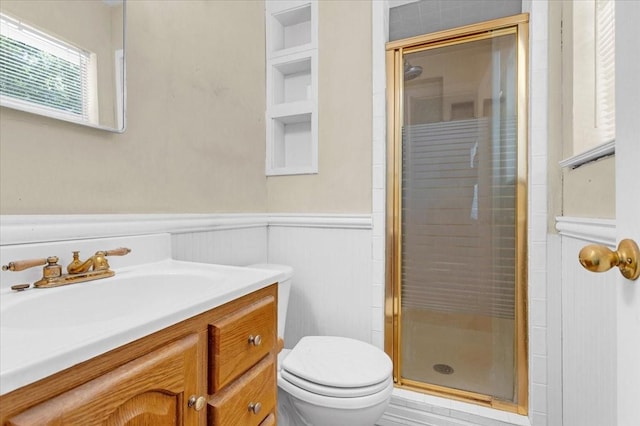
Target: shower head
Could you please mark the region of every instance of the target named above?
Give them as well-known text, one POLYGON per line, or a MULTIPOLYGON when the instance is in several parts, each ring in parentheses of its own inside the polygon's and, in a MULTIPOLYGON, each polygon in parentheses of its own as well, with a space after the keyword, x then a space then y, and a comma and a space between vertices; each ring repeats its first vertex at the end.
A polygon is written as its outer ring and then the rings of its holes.
POLYGON ((412 80, 422 74, 423 68, 420 66, 411 65, 406 58, 405 60, 404 58, 404 79, 407 80, 412 80))

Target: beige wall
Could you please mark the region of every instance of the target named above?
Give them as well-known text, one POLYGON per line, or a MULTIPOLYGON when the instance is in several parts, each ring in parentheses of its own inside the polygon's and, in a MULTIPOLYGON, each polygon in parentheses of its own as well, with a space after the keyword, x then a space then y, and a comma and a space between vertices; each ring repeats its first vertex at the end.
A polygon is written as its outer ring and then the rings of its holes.
POLYGON ((0 109, 0 214, 174 213, 237 212, 261 212, 266 210, 266 179, 264 173, 265 139, 264 4, 253 1, 230 2, 132 1, 127 3, 127 81, 128 85, 127 128, 125 134, 113 134, 4 108, 0 109))
POLYGON ((319 6, 319 134, 318 142, 319 175, 310 175, 269 177, 267 185, 268 191, 268 208, 270 212, 371 213, 372 118, 371 33, 371 3, 364 1, 320 1, 319 6))
POLYGON ((579 54, 584 51, 593 51, 593 41, 584 30, 576 29, 574 20, 582 20, 582 25, 593 21, 592 17, 584 17, 584 8, 590 6, 587 2, 550 2, 549 38, 550 42, 549 67, 550 71, 549 77, 548 154, 549 201, 550 227, 555 223, 554 217, 559 215, 579 217, 615 218, 615 165, 614 157, 603 158, 597 161, 585 164, 575 169, 560 169, 558 161, 581 153, 598 144, 594 120, 594 89, 593 62, 587 63, 589 55, 579 54))
POLYGON ((564 216, 603 218, 612 219, 616 217, 615 212, 615 158, 611 156, 582 166, 572 170, 565 170, 563 174, 563 199, 564 207, 563 212, 564 216))
POLYGON ((127 127, 125 134, 113 134, 3 108, 0 112, 0 214, 178 213, 257 212, 369 213, 371 209, 372 114, 371 41, 371 6, 367 1, 319 2, 319 174, 265 178, 265 77, 264 4, 256 1, 130 1, 127 7, 127 76, 128 82, 127 127))

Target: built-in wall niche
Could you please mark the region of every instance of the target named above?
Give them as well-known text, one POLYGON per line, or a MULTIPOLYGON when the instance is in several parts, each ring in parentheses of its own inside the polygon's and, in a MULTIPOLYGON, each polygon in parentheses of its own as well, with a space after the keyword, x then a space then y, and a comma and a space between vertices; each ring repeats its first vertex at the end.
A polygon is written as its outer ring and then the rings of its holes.
POLYGON ((267 175, 281 175, 315 173, 317 169, 317 148, 316 144, 317 124, 315 117, 312 113, 304 113, 279 117, 272 117, 268 123, 268 131, 273 142, 267 154, 267 175))
POLYGON ((272 104, 276 105, 286 103, 305 101, 313 99, 314 95, 312 91, 312 56, 305 57, 280 63, 272 63, 270 70, 272 74, 271 77, 273 93, 272 94, 272 104))
POLYGON ((317 137, 318 121, 317 114, 318 92, 317 71, 318 67, 317 52, 318 5, 316 0, 294 1, 267 1, 265 5, 267 42, 266 51, 267 86, 267 106, 266 115, 267 127, 266 142, 267 146, 266 171, 267 176, 318 173, 317 137))
POLYGON ((312 30, 312 4, 309 2, 305 3, 297 2, 267 2, 268 49, 271 56, 286 54, 297 48, 305 48, 313 43, 312 30))

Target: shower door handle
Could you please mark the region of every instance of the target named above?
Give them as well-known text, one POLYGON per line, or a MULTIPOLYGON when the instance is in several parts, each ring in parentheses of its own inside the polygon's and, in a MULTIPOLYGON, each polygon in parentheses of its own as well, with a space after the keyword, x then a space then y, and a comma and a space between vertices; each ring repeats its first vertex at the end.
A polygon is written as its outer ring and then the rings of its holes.
POLYGON ((636 280, 640 275, 639 259, 640 257, 640 250, 637 244, 633 240, 625 239, 620 241, 617 250, 613 251, 602 245, 589 245, 582 248, 579 254, 579 260, 581 265, 586 269, 592 272, 604 272, 615 266, 619 268, 622 275, 626 278, 632 280, 636 280))

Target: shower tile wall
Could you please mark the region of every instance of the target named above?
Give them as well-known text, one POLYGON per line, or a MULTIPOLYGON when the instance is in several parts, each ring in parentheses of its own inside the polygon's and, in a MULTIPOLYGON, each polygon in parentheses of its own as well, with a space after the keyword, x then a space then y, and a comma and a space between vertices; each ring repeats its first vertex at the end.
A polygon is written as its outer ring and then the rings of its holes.
POLYGON ((422 0, 417 2, 391 8, 389 12, 389 42, 405 38, 434 32, 521 13, 523 3, 519 0, 422 0))
POLYGON ((384 321, 385 249, 386 187, 386 82, 385 45, 388 34, 388 10, 383 2, 372 2, 372 63, 373 103, 372 113, 373 117, 372 162, 372 221, 373 225, 372 234, 372 262, 371 266, 372 276, 372 301, 371 306, 372 320, 371 343, 384 350, 384 327, 377 326, 384 321))

